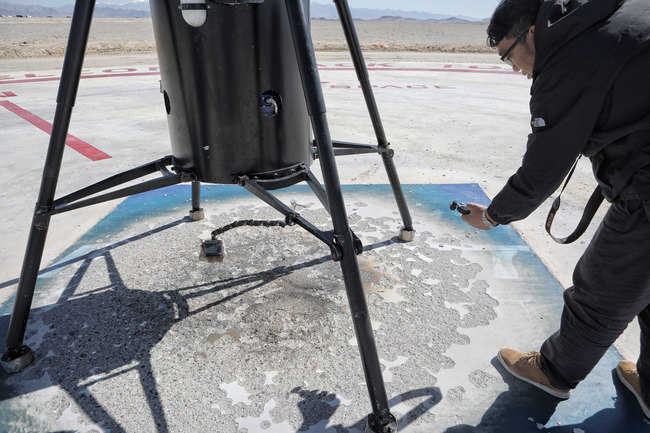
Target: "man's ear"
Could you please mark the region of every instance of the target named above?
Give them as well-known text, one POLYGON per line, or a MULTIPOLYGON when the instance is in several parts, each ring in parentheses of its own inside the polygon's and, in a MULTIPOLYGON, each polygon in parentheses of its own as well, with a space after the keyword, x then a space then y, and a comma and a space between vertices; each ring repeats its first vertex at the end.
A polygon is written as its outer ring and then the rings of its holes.
POLYGON ((532 25, 529 30, 532 35, 534 35, 535 25, 532 25))

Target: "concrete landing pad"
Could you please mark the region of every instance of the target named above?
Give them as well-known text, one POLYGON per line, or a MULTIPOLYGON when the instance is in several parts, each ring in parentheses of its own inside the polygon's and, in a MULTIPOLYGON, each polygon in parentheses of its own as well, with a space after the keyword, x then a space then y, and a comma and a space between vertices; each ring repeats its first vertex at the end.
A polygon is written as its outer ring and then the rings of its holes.
MULTIPOLYGON (((190 186, 182 185, 131 197, 120 204, 41 273, 25 342, 35 350, 36 363, 16 375, 0 374, 0 424, 5 432, 264 432, 359 433, 370 408, 340 267, 329 258, 329 248, 299 227, 241 227, 221 234, 228 254, 222 263, 199 262, 199 245, 217 228, 241 219, 283 219, 279 214, 237 186, 202 186, 202 203, 207 219, 190 222, 190 186)), ((448 206, 452 200, 486 203, 488 199, 477 184, 435 185, 404 185, 417 232, 415 241, 405 244, 396 238, 401 222, 388 185, 344 186, 344 194, 351 226, 366 248, 358 260, 365 287, 390 404, 402 432, 565 432, 569 433, 642 432, 650 429, 635 401, 611 373, 621 357, 613 347, 568 401, 562 402, 508 376, 494 358, 501 346, 534 351, 557 327, 562 306, 562 287, 510 226, 481 233, 468 228, 448 206)), ((314 225, 328 230, 332 221, 306 187, 296 186, 276 194, 314 225)), ((13 298, 0 307, 0 338, 4 341, 13 298)))

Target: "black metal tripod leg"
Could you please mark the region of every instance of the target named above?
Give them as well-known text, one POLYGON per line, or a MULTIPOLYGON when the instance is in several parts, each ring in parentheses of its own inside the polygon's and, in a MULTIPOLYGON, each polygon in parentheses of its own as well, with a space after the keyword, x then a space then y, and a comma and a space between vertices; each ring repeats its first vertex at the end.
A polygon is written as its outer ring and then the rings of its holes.
POLYGON ((342 255, 339 247, 334 241, 334 235, 330 232, 324 232, 320 230, 308 221, 295 212, 282 202, 266 190, 255 181, 251 180, 246 177, 241 177, 240 183, 244 188, 259 198, 284 215, 287 219, 303 228, 318 239, 328 245, 331 251, 332 259, 336 261, 341 260, 342 255))
POLYGON ((205 215, 204 216, 204 211, 200 206, 200 181, 192 181, 191 186, 192 190, 192 208, 189 213, 189 216, 192 221, 198 221, 204 219, 205 215))
MULTIPOLYGON (((375 99, 366 65, 351 15, 347 0, 334 0, 350 52, 357 76, 360 82, 368 110, 378 142, 379 148, 388 148, 389 146, 375 99)), ((400 232, 400 238, 405 241, 413 241, 415 233, 410 214, 393 160, 393 152, 385 152, 381 155, 404 226, 400 232)))
POLYGON ((317 197, 325 209, 329 212, 329 204, 327 200, 327 194, 325 190, 310 170, 307 170, 305 181, 312 191, 317 197))
POLYGON ((47 209, 52 205, 58 180, 71 114, 75 101, 93 12, 96 0, 78 0, 75 5, 57 99, 57 105, 41 185, 27 245, 7 337, 7 350, 2 357, 2 366, 9 372, 18 372, 33 362, 33 354, 30 348, 23 344, 25 332, 50 219, 47 209))
POLYGON ((369 425, 376 433, 385 433, 396 431, 396 421, 390 413, 366 301, 354 248, 352 235, 347 220, 333 149, 326 117, 324 100, 316 61, 308 27, 306 15, 301 0, 285 0, 307 105, 311 118, 322 170, 335 233, 335 239, 342 249, 343 255, 341 266, 358 343, 373 413, 369 425))

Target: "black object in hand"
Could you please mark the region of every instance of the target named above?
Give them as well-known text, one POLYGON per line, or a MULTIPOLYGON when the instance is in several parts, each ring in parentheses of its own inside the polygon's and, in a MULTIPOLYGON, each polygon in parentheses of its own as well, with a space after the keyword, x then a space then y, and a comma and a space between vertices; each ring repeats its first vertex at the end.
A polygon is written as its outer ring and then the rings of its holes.
POLYGON ((464 215, 470 214, 470 210, 468 209, 467 208, 465 203, 460 203, 454 200, 451 204, 450 207, 451 210, 456 210, 460 213, 464 215))

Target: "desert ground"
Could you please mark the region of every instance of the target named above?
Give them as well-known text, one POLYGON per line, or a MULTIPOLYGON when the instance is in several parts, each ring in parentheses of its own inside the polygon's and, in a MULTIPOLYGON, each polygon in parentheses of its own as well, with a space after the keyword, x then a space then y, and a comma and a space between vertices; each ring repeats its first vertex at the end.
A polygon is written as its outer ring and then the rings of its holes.
MULTIPOLYGON (((487 53, 492 51, 485 43, 485 30, 488 24, 469 22, 451 23, 423 21, 389 20, 356 21, 356 28, 364 51, 401 52, 487 53)), ((0 23, 0 59, 31 58, 63 56, 71 19, 59 18, 1 18, 0 23)), ((87 53, 90 56, 100 55, 149 54, 156 53, 151 19, 95 19, 92 24, 87 53)), ((313 20, 311 24, 315 49, 319 51, 344 51, 346 47, 339 21, 313 20)))

